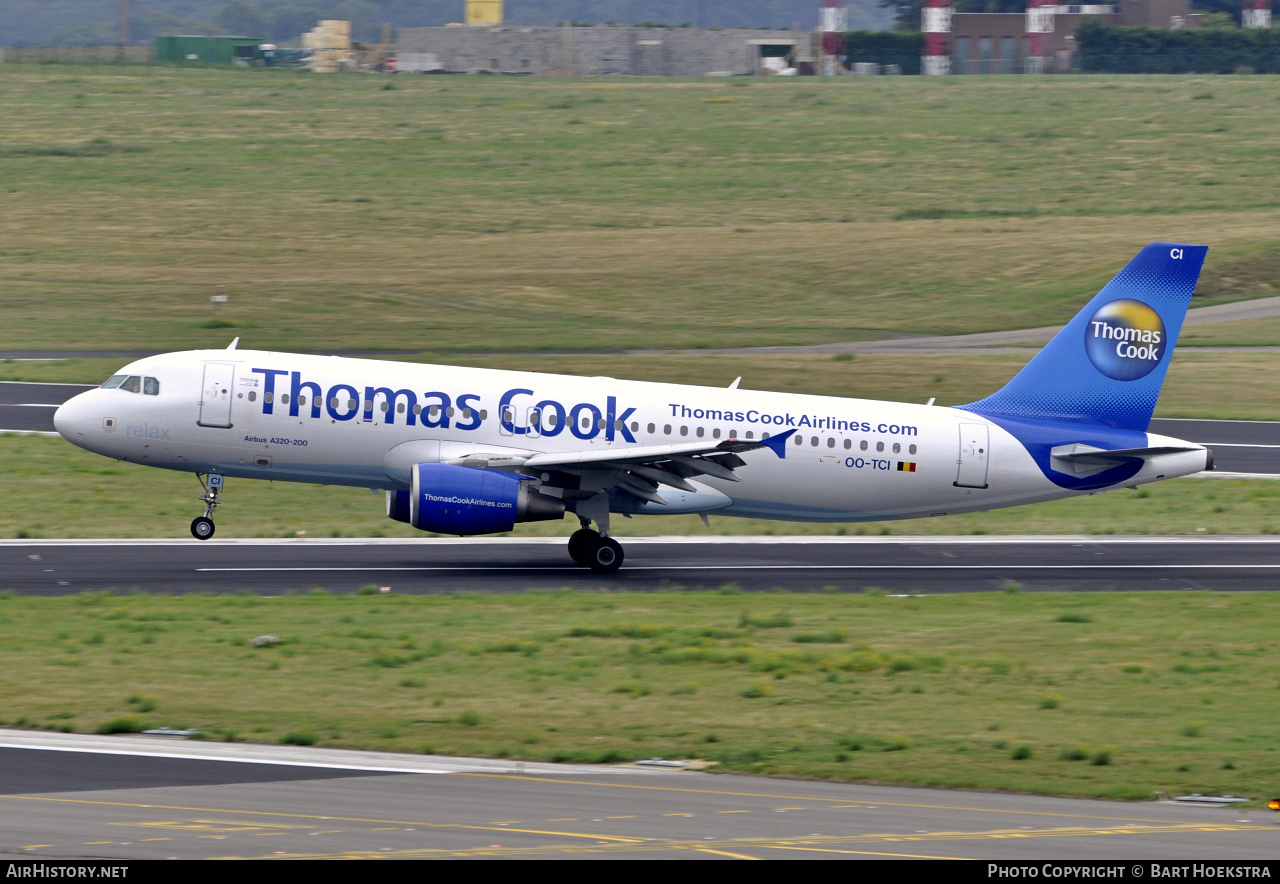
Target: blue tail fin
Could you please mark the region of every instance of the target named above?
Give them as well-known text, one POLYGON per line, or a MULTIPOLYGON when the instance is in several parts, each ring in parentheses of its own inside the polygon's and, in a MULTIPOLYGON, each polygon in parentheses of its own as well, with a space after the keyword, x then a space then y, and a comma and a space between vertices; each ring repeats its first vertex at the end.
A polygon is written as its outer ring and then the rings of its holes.
POLYGON ((1208 248, 1203 246, 1156 242, 1145 248, 999 392, 962 408, 979 414, 1054 421, 1084 422, 1143 432, 1148 426, 1208 248))

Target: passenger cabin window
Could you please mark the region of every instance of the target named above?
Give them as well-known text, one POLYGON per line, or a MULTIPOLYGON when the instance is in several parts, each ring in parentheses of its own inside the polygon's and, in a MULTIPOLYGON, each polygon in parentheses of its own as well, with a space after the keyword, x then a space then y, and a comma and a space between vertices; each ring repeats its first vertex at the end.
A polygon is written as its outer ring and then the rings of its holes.
POLYGON ((160 388, 160 382, 155 377, 145 377, 143 383, 143 390, 144 394, 154 396, 159 394, 160 388))
POLYGON ((120 385, 120 389, 135 393, 141 392, 141 377, 137 376, 130 376, 120 385))
POLYGON ((106 380, 101 386, 101 389, 114 389, 118 387, 126 380, 127 376, 123 375, 114 375, 106 380))

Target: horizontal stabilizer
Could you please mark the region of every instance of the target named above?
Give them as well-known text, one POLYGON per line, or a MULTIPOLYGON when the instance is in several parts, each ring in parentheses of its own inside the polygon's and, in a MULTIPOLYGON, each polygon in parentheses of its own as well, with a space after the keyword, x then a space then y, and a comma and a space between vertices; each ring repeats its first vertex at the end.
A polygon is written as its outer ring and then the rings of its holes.
POLYGON ((1107 450, 1081 444, 1057 446, 1051 450, 1053 468, 1059 472, 1068 473, 1079 476, 1086 476, 1106 470, 1121 464, 1145 461, 1150 458, 1196 451, 1200 450, 1200 446, 1164 446, 1107 450))

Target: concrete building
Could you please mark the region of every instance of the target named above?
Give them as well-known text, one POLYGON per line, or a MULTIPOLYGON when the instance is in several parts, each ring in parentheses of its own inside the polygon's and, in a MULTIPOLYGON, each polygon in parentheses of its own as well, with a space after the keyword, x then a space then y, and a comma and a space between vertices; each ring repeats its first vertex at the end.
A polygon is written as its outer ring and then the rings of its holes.
POLYGON ((487 71, 528 74, 669 76, 742 75, 759 73, 764 58, 786 58, 792 62, 813 62, 813 34, 803 31, 622 27, 597 26, 584 28, 482 27, 400 28, 397 42, 402 53, 432 54, 445 72, 487 71))

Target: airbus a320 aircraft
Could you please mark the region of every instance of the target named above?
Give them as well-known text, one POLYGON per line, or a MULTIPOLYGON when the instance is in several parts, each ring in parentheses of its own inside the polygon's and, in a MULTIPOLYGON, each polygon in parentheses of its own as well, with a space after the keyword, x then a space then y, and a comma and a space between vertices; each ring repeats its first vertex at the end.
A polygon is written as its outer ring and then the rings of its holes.
POLYGON ((597 572, 612 573, 623 563, 623 549, 609 534, 611 514, 699 514, 826 522, 901 519, 994 509, 1135 485, 1212 469, 1213 455, 1206 447, 1146 432, 1207 248, 1158 242, 1148 246, 1000 391, 971 405, 944 407, 748 390, 679 385, 242 350, 187 351, 144 358, 57 409, 54 420, 59 433, 77 446, 118 460, 195 473, 204 488, 204 514, 191 523, 194 537, 210 539, 226 476, 384 489, 388 516, 429 532, 465 536, 510 531, 516 523, 576 516, 581 526, 568 540, 571 558, 597 572))

